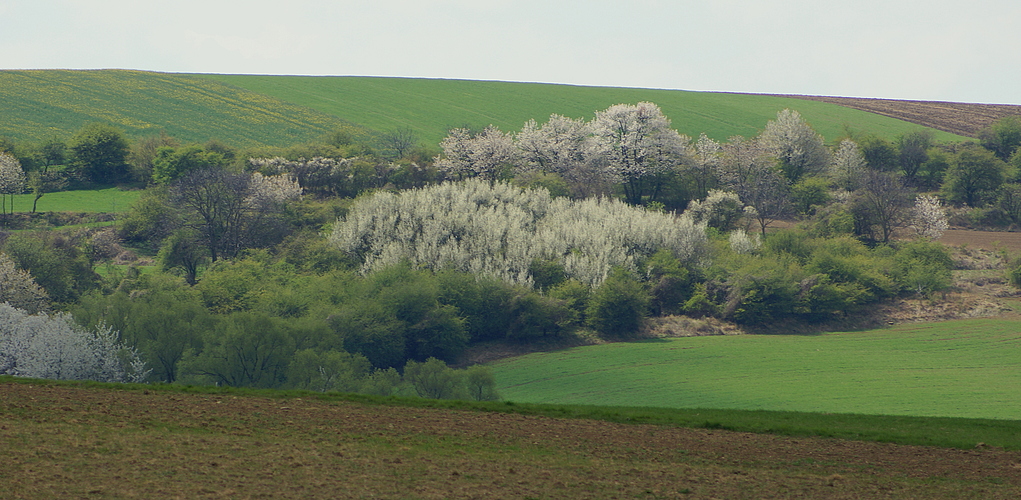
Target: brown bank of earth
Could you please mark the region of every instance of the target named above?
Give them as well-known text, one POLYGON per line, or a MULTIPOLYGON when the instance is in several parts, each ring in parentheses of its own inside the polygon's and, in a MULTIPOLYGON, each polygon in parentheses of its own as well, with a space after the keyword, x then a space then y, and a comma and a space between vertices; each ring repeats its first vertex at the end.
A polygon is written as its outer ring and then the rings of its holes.
POLYGON ((15 499, 88 498, 605 498, 925 498, 1021 498, 1021 453, 987 448, 960 450, 824 439, 792 438, 714 430, 687 429, 489 413, 391 407, 291 399, 153 393, 0 383, 0 497, 15 499))

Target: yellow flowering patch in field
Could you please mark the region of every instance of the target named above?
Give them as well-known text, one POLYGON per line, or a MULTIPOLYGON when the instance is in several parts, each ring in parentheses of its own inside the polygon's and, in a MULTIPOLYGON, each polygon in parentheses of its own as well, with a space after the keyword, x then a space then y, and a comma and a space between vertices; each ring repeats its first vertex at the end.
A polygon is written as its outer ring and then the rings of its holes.
POLYGON ((121 70, 36 70, 32 71, 0 71, 0 112, 5 118, 0 124, 0 134, 23 140, 37 141, 53 137, 67 138, 88 122, 106 122, 122 128, 128 135, 136 137, 154 134, 161 130, 183 141, 202 141, 215 138, 237 146, 273 145, 281 146, 312 139, 332 130, 345 126, 344 122, 333 116, 214 80, 187 75, 121 70))

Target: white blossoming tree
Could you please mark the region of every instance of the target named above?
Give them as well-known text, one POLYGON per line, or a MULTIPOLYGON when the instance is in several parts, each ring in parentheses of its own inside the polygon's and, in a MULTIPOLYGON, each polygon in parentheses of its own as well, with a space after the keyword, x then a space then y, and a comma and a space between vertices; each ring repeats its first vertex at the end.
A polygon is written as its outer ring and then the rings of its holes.
POLYGON ((39 378, 65 380, 91 380, 105 382, 141 382, 150 374, 137 352, 120 344, 117 340, 117 333, 106 327, 88 330, 77 325, 70 315, 63 313, 50 316, 45 313, 31 314, 4 303, 0 305, 0 374, 39 378))
POLYGON ((777 165, 775 159, 761 141, 756 139, 749 140, 739 136, 734 136, 723 147, 720 170, 721 183, 727 190, 735 192, 743 202, 752 207, 755 211, 749 210, 747 214, 758 221, 763 234, 770 223, 786 215, 789 210, 790 184, 777 165))
POLYGON ((650 102, 641 102, 636 105, 618 104, 597 112, 590 124, 592 130, 593 152, 605 167, 607 173, 623 185, 626 200, 633 205, 640 204, 656 176, 667 173, 690 162, 689 138, 670 128, 671 123, 658 106, 650 102))
POLYGON ((589 127, 583 119, 573 119, 553 114, 545 124, 540 125, 534 120, 529 120, 515 137, 515 143, 521 152, 522 169, 565 175, 581 167, 588 159, 586 140, 589 134, 589 127))
POLYGON ((49 298, 45 290, 40 287, 30 273, 17 267, 13 260, 6 253, 0 253, 0 303, 7 303, 14 307, 35 313, 48 308, 49 298))
POLYGON ((838 187, 848 192, 854 191, 861 186, 867 165, 866 161, 857 143, 849 139, 845 139, 841 142, 833 156, 830 168, 830 176, 838 187))
MULTIPOLYGON (((8 153, 0 152, 0 194, 3 202, 0 206, 0 214, 7 214, 7 195, 19 194, 24 191, 25 185, 26 175, 17 159, 8 153)), ((11 211, 13 214, 13 197, 11 200, 11 211)))
POLYGON ((787 108, 777 113, 777 119, 769 121, 759 138, 768 151, 779 161, 784 174, 791 183, 795 183, 804 176, 818 174, 824 171, 830 163, 829 152, 824 143, 823 137, 812 129, 804 120, 798 112, 787 108))
POLYGON ((911 212, 910 226, 920 238, 931 240, 938 239, 949 228, 948 217, 942 202, 938 197, 930 195, 920 195, 916 197, 914 206, 911 212))
POLYGON ((455 178, 481 177, 492 180, 498 177, 504 168, 512 166, 519 160, 519 151, 510 135, 501 131, 491 124, 478 134, 463 128, 453 129, 440 145, 444 153, 436 158, 435 164, 438 169, 455 178))
POLYGON ((705 195, 717 184, 722 160, 723 149, 720 143, 710 138, 706 134, 702 133, 694 145, 694 154, 693 171, 696 188, 696 196, 705 195))
POLYGON ((568 276, 591 285, 599 285, 613 267, 636 269, 639 261, 661 248, 667 249, 684 262, 694 266, 704 263, 707 246, 705 226, 695 223, 688 217, 678 217, 633 207, 617 200, 603 199, 572 200, 564 198, 552 198, 545 189, 521 189, 508 184, 472 179, 464 182, 443 184, 399 193, 378 193, 358 201, 345 218, 339 220, 329 238, 342 250, 359 258, 366 273, 405 261, 434 269, 451 268, 479 275, 494 276, 513 283, 531 284, 530 267, 536 259, 559 262, 568 276))

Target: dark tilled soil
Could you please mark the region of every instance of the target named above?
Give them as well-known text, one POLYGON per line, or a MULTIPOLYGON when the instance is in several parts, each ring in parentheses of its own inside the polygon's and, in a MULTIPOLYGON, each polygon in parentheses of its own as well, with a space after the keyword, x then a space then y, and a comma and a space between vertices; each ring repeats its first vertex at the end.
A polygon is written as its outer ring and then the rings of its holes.
POLYGON ((968 137, 975 137, 979 131, 1005 116, 1014 115, 1021 115, 1021 105, 978 104, 947 102, 835 97, 818 96, 786 95, 790 97, 831 103, 895 118, 944 131, 968 137))
POLYGON ((0 383, 0 480, 6 498, 711 498, 1021 498, 1021 454, 981 446, 970 451, 826 439, 793 438, 713 430, 698 430, 501 414, 226 396, 164 394, 0 383))

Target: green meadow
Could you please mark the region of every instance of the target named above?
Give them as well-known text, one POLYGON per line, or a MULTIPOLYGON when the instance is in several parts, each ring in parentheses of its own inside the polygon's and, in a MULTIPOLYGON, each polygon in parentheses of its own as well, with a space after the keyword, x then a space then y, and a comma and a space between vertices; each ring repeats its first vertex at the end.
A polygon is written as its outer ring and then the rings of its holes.
POLYGON ((110 123, 124 130, 131 137, 154 135, 162 131, 184 142, 201 142, 214 138, 238 147, 269 145, 286 146, 315 139, 332 130, 346 126, 344 122, 335 116, 210 79, 186 75, 122 70, 40 70, 26 71, 0 70, 0 136, 8 136, 17 140, 40 141, 55 138, 66 140, 85 124, 92 122, 110 123))
POLYGON ((501 396, 509 401, 556 404, 582 404, 639 407, 702 408, 980 418, 1021 420, 1021 323, 1000 319, 975 319, 908 325, 873 331, 831 333, 811 336, 748 335, 665 339, 587 346, 502 360, 492 364, 501 396))
MULTIPOLYGON (((798 110, 829 142, 845 135, 845 126, 889 138, 923 127, 906 122, 831 104, 776 96, 607 87, 593 87, 549 84, 431 79, 367 77, 323 77, 224 75, 195 75, 233 85, 336 116, 378 131, 404 127, 414 130, 425 144, 438 144, 450 128, 462 126, 481 127, 493 124, 505 131, 517 131, 530 118, 543 123, 553 113, 575 118, 591 118, 595 112, 615 104, 650 101, 659 105, 679 132, 696 138, 702 132, 720 141, 735 135, 750 136, 757 134, 778 111, 787 108, 798 110)), ((964 137, 933 130, 937 140, 958 141, 964 137)))
MULTIPOLYGON (((591 118, 594 112, 618 103, 657 102, 679 131, 695 138, 702 132, 719 141, 734 135, 755 136, 783 108, 797 109, 829 141, 834 141, 851 129, 890 138, 921 127, 910 123, 831 104, 775 96, 548 84, 406 78, 221 75, 195 75, 116 70, 1 70, 0 75, 0 134, 21 141, 66 140, 88 122, 112 123, 134 138, 165 132, 183 142, 202 142, 213 138, 237 147, 288 146, 314 140, 340 128, 362 139, 403 126, 413 130, 423 144, 435 147, 451 127, 495 125, 506 131, 518 131, 527 120, 545 121, 553 113, 578 118, 591 118)), ((960 136, 934 131, 935 139, 949 141, 963 140, 960 136)))
MULTIPOLYGON (((127 211, 134 202, 141 194, 142 190, 126 190, 114 187, 100 189, 63 191, 48 193, 38 200, 36 212, 69 212, 92 213, 118 213, 127 211)), ((34 197, 31 193, 7 197, 7 211, 11 210, 13 197, 13 212, 18 213, 31 211, 34 197)))

